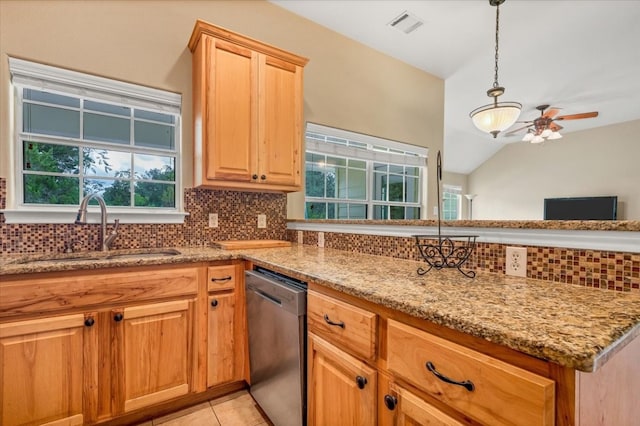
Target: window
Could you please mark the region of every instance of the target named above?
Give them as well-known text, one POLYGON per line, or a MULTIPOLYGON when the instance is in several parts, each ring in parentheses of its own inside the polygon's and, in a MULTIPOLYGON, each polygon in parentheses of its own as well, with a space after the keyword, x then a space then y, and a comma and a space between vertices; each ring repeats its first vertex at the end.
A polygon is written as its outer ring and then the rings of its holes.
POLYGON ((461 218, 461 187, 452 186, 448 185, 443 185, 442 217, 440 218, 443 220, 456 220, 461 218))
POLYGON ((305 182, 305 218, 310 219, 419 219, 422 209, 422 180, 426 178, 426 149, 396 142, 308 123, 306 135, 305 182))
POLYGON ((53 208, 77 207, 84 196, 96 192, 101 194, 110 211, 155 213, 178 212, 181 208, 181 194, 178 169, 180 162, 180 95, 10 58, 10 67, 16 100, 16 153, 17 165, 14 188, 18 210, 45 210, 53 208))

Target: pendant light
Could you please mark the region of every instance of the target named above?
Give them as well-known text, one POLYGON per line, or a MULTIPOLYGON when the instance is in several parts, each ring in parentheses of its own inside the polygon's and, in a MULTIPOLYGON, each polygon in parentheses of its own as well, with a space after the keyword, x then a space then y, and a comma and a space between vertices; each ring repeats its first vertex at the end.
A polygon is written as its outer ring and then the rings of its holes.
POLYGON ((479 130, 492 134, 494 138, 502 131, 508 128, 515 123, 519 116, 522 105, 516 102, 498 102, 498 97, 504 94, 506 88, 499 86, 498 80, 499 37, 499 6, 506 0, 489 0, 489 4, 496 7, 495 53, 495 71, 493 87, 487 91, 487 96, 493 97, 493 103, 482 106, 473 110, 470 115, 474 124, 479 130))

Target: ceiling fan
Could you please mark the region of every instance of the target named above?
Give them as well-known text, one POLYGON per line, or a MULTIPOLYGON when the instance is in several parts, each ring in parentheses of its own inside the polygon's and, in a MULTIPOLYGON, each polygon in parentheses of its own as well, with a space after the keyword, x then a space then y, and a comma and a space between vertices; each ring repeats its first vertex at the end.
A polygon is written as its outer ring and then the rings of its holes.
POLYGON ((563 127, 556 123, 559 121, 581 119, 597 117, 599 112, 590 112, 567 115, 557 116, 560 110, 559 108, 550 108, 550 105, 540 105, 535 108, 540 111, 540 117, 530 121, 520 121, 520 123, 527 123, 526 125, 506 133, 505 136, 509 136, 528 128, 527 132, 522 140, 533 143, 539 143, 548 139, 552 140, 561 138, 562 136, 559 132, 563 127))

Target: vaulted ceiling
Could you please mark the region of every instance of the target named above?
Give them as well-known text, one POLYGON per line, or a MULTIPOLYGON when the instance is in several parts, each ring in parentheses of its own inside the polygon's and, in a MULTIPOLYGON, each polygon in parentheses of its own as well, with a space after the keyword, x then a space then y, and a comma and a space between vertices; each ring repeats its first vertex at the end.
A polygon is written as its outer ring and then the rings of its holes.
MULTIPOLYGON (((519 120, 531 120, 539 115, 536 105, 547 104, 561 108, 560 115, 594 111, 600 112, 597 118, 564 122, 563 134, 640 118, 640 1, 530 0, 507 0, 500 8, 500 39, 499 82, 507 91, 499 100, 520 102, 523 106, 519 120)), ((519 143, 523 135, 494 139, 476 129, 469 118, 469 111, 490 101, 485 92, 492 86, 494 74, 495 10, 486 0, 431 0, 425 1, 385 0, 270 0, 281 7, 445 80, 444 169, 451 172, 470 173, 508 143, 519 143), (416 31, 407 34, 386 25, 405 10, 425 22, 416 31)))

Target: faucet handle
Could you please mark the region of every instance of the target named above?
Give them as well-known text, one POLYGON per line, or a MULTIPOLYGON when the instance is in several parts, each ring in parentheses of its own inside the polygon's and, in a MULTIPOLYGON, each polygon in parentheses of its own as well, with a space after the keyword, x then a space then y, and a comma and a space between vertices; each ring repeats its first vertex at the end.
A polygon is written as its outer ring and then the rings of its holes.
POLYGON ((114 222, 114 226, 112 230, 112 234, 118 233, 117 232, 117 230, 119 226, 119 219, 115 219, 114 222))

